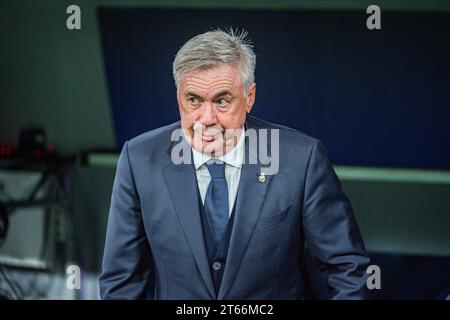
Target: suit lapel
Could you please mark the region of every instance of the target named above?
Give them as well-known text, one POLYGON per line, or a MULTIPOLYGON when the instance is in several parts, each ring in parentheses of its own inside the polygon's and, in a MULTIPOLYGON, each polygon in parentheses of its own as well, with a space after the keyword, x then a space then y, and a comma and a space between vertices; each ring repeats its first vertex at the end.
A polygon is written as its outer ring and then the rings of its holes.
MULTIPOLYGON (((223 299, 229 291, 235 279, 242 261, 260 216, 265 198, 271 181, 272 176, 266 176, 265 182, 259 182, 258 178, 261 172, 265 172, 256 154, 253 154, 249 146, 248 138, 246 136, 245 147, 245 163, 243 164, 239 183, 238 193, 236 201, 234 221, 223 278, 218 295, 218 299, 223 299)), ((251 123, 247 122, 247 129, 252 128, 251 123)))
MULTIPOLYGON (((193 164, 183 164, 175 165, 169 158, 169 164, 163 170, 164 178, 171 197, 172 201, 174 207, 185 236, 208 291, 213 300, 216 296, 213 281, 210 271, 206 248, 205 240, 203 235, 198 198, 195 171, 193 164)), ((190 150, 189 146, 182 150, 190 150)), ((170 152, 174 144, 173 142, 169 151, 170 152)), ((182 143, 187 144, 183 138, 182 143)))

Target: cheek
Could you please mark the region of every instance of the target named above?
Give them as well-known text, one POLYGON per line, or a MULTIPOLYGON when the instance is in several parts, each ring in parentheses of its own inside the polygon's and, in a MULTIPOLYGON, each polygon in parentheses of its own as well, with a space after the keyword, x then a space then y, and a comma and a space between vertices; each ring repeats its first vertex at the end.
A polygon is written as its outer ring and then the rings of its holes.
POLYGON ((180 117, 183 124, 192 126, 194 122, 198 120, 200 118, 201 114, 200 110, 195 110, 189 109, 184 106, 181 106, 179 110, 180 112, 180 117))
POLYGON ((245 121, 246 111, 245 106, 241 105, 239 105, 232 109, 229 113, 225 113, 220 116, 219 119, 220 122, 224 128, 240 128, 243 124, 245 121))

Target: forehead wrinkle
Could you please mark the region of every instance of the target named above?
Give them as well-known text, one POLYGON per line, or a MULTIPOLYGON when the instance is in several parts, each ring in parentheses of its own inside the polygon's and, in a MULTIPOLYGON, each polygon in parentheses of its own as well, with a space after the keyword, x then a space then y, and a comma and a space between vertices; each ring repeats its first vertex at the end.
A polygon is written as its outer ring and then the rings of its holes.
POLYGON ((203 77, 189 76, 191 77, 186 77, 186 83, 193 83, 198 84, 202 86, 208 86, 208 84, 214 84, 218 82, 220 83, 222 82, 226 82, 233 83, 234 79, 235 80, 233 77, 229 77, 225 76, 224 78, 223 76, 212 78, 206 79, 203 77))
POLYGON ((200 83, 207 83, 224 80, 234 82, 239 74, 236 70, 232 70, 226 69, 221 72, 217 72, 217 69, 213 69, 211 70, 199 71, 195 71, 187 73, 184 77, 186 82, 192 82, 192 81, 200 83))
POLYGON ((194 83, 187 81, 184 91, 185 94, 190 91, 192 91, 198 94, 203 96, 207 95, 211 98, 221 91, 232 91, 234 87, 233 85, 233 81, 226 79, 220 79, 222 80, 212 82, 204 83, 206 82, 198 83, 196 82, 194 83))

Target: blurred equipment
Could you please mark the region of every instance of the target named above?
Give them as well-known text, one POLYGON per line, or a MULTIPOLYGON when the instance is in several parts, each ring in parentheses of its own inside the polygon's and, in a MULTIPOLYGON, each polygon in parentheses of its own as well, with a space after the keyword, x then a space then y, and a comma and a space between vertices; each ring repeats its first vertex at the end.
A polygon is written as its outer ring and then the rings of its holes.
POLYGON ((26 158, 33 158, 39 160, 51 157, 55 157, 54 148, 50 145, 49 147, 47 144, 46 134, 44 129, 40 128, 29 127, 21 130, 19 134, 18 145, 18 156, 26 158))
POLYGON ((20 131, 17 148, 6 146, 0 147, 0 296, 13 299, 46 298, 50 287, 55 283, 55 277, 50 275, 60 275, 65 273, 65 265, 71 261, 74 253, 72 224, 70 185, 74 156, 64 157, 58 156, 52 146, 47 144, 45 130, 40 128, 26 128, 20 131))
MULTIPOLYGON (((47 259, 43 255, 45 244, 45 225, 51 222, 51 216, 55 216, 46 207, 43 201, 45 196, 49 191, 50 184, 43 182, 36 193, 30 200, 30 196, 33 190, 42 179, 43 173, 38 171, 18 170, 3 170, 0 166, 0 183, 2 187, 0 194, 1 211, 0 234, 2 241, 0 248, 0 263, 16 267, 28 267, 45 268, 47 259)), ((53 228, 49 225, 48 228, 51 234, 53 228)))
POLYGON ((6 237, 7 233, 9 224, 9 220, 7 211, 4 205, 0 202, 0 247, 2 242, 6 237))
POLYGON ((44 151, 46 144, 46 137, 45 130, 41 128, 25 128, 20 131, 18 145, 19 153, 26 155, 35 155, 35 151, 44 151))
POLYGON ((17 148, 9 145, 0 145, 0 158, 14 158, 29 159, 39 161, 53 159, 57 158, 53 145, 47 143, 46 133, 43 128, 31 127, 22 128, 18 137, 17 148))

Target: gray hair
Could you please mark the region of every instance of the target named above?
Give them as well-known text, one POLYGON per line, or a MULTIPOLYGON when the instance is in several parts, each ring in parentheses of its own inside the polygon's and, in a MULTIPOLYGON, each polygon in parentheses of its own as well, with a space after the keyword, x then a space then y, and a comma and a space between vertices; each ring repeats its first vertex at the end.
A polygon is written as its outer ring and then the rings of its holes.
POLYGON ((254 80, 254 73, 256 61, 256 56, 252 49, 253 47, 250 40, 247 31, 243 30, 240 32, 231 28, 229 31, 223 31, 219 29, 207 32, 196 36, 185 43, 177 53, 173 62, 173 73, 175 84, 178 89, 181 76, 186 72, 196 70, 213 68, 221 64, 231 64, 240 63, 241 69, 241 79, 246 95, 254 80))

